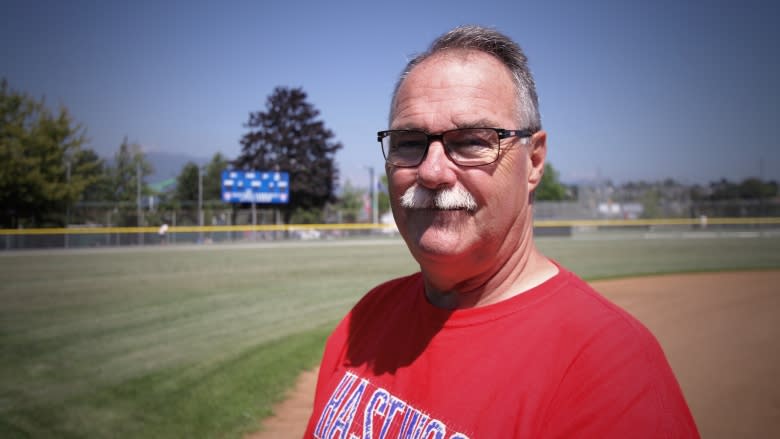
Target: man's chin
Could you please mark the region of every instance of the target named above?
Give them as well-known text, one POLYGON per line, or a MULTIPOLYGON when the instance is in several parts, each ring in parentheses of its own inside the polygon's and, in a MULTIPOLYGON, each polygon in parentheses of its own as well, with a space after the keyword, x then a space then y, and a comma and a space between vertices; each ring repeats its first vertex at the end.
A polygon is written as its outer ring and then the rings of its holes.
POLYGON ((432 225, 422 230, 415 231, 410 235, 412 239, 408 243, 412 248, 412 253, 421 256, 434 256, 439 257, 456 256, 463 252, 465 242, 461 233, 459 233, 451 227, 443 228, 432 225))

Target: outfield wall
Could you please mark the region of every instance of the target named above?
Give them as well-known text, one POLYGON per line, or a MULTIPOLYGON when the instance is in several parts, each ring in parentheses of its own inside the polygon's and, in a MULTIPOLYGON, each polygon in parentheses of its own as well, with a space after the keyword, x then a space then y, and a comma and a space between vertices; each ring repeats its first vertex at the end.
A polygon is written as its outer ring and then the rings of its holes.
MULTIPOLYGON (((170 227, 161 235, 159 227, 85 227, 22 229, 0 229, 0 250, 59 248, 90 248, 99 247, 234 243, 245 243, 284 240, 327 240, 361 238, 392 238, 399 234, 393 224, 351 224, 244 225, 236 226, 188 226, 170 227)), ((780 236, 780 217, 763 218, 721 218, 618 220, 537 220, 534 224, 536 236, 567 236, 577 239, 602 239, 628 237, 644 237, 648 238, 673 236, 681 238, 751 236, 780 236)))

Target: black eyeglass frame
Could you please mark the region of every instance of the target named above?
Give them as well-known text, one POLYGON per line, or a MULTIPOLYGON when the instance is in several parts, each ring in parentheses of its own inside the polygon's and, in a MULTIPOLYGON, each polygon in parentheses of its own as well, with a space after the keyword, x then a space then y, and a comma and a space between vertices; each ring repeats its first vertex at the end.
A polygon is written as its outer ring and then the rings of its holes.
POLYGON ((539 130, 529 129, 517 130, 489 127, 469 127, 467 128, 460 128, 444 131, 438 134, 432 134, 419 130, 387 130, 377 132, 377 138, 383 153, 386 162, 393 166, 411 168, 419 166, 425 159, 432 142, 437 140, 441 142, 444 147, 444 151, 448 158, 459 166, 470 167, 485 166, 494 163, 500 157, 501 151, 501 140, 512 137, 529 138, 533 136, 539 130), (498 145, 496 145, 496 155, 494 159, 489 162, 470 165, 471 164, 462 164, 451 156, 449 148, 443 139, 447 133, 464 130, 475 130, 477 129, 492 130, 497 133, 498 141, 498 145), (382 140, 390 135, 394 133, 405 133, 403 132, 424 134, 427 138, 427 142, 419 161, 415 164, 411 165, 400 165, 390 162, 388 158, 388 154, 385 150, 382 140))

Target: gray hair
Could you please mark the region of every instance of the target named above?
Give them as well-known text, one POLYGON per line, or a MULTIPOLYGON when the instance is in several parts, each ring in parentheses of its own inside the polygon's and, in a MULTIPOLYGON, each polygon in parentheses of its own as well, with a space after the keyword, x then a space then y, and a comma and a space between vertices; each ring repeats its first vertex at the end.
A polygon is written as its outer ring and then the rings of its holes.
POLYGON ((393 92, 390 111, 390 122, 394 118, 397 96, 399 89, 414 67, 436 54, 450 50, 473 50, 485 53, 494 57, 507 67, 512 76, 516 91, 518 117, 520 126, 515 128, 528 128, 534 130, 541 130, 541 120, 538 108, 538 99, 533 77, 528 67, 527 59, 523 51, 518 44, 505 35, 495 30, 479 26, 470 25, 457 27, 436 39, 430 46, 427 51, 416 56, 408 63, 400 76, 393 92))

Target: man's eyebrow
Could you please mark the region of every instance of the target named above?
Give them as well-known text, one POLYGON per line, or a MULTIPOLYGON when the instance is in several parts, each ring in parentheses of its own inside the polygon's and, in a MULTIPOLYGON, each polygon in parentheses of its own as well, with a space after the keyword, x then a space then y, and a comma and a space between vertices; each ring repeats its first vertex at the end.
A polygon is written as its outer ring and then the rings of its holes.
MULTIPOLYGON (((473 121, 467 121, 459 122, 455 123, 455 127, 447 130, 455 129, 468 128, 495 128, 499 126, 495 123, 486 119, 480 119, 473 121)), ((413 124, 405 124, 392 127, 393 130, 406 130, 428 132, 427 130, 420 126, 413 124)))
POLYGON ((465 122, 459 122, 455 124, 459 128, 494 128, 498 126, 495 123, 486 119, 479 119, 481 120, 465 122))
POLYGON ((406 125, 391 126, 390 130, 402 130, 415 131, 419 131, 426 132, 426 130, 416 125, 408 124, 404 124, 406 125))

